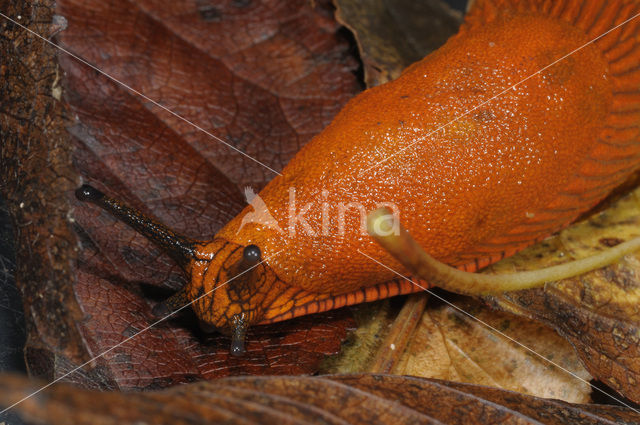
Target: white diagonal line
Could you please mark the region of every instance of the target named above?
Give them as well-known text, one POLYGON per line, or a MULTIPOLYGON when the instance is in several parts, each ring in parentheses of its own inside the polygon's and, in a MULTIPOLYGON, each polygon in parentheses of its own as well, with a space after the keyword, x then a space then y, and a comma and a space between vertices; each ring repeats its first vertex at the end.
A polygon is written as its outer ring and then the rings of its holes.
POLYGON ((480 319, 467 312, 449 301, 435 293, 428 288, 425 288, 411 279, 384 264, 363 252, 358 249, 357 251, 364 256, 400 277, 410 282, 414 285, 426 292, 442 301, 474 320, 485 326, 503 337, 520 346, 533 354, 591 387, 593 389, 598 391, 637 413, 640 414, 640 411, 627 404, 621 400, 601 389, 593 385, 581 377, 539 353, 480 319))
POLYGON ((565 55, 511 86, 505 89, 483 102, 435 129, 424 136, 419 138, 408 145, 400 149, 366 169, 359 172, 358 177, 362 176, 363 174, 403 152, 418 143, 423 141, 435 133, 445 128, 495 99, 507 92, 514 89, 520 85, 554 65, 570 56, 624 25, 638 17, 640 13, 638 13, 628 19, 589 41, 565 55))
POLYGON ((56 44, 1 12, 0 16, 25 30, 44 41, 50 45, 58 49, 101 74, 128 90, 183 121, 212 138, 230 148, 249 159, 264 167, 277 175, 282 175, 279 172, 235 147, 221 138, 215 135, 165 106, 147 96, 141 92, 133 88, 83 59, 66 49, 56 44))
MULTIPOLYGON (((280 176, 278 172, 236 148, 228 143, 148 97, 142 93, 134 89, 67 50, 59 46, 2 13, 1 16, 86 65, 153 104, 159 107, 192 126, 280 176)), ((481 107, 508 91, 513 89, 552 66, 561 61, 636 18, 640 15, 640 12, 628 19, 548 65, 462 114, 386 158, 359 173, 360 175, 395 156, 481 107)), ((640 412, 617 398, 594 386, 585 380, 509 336, 494 328, 490 325, 461 309, 428 289, 423 287, 359 250, 358 251, 363 255, 401 277, 407 280, 466 315, 546 361, 602 393, 610 397, 635 412, 640 414, 640 412)), ((63 375, 5 409, 0 412, 2 414, 29 398, 37 394, 57 382, 118 347, 170 317, 203 297, 208 295, 238 277, 263 263, 266 259, 211 290, 182 307, 174 311, 88 361, 63 375)), ((277 255, 280 251, 270 257, 277 255)))
MULTIPOLYGON (((165 316, 157 320, 151 324, 120 342, 78 366, 35 391, 9 406, 0 412, 1 415, 26 400, 36 395, 47 388, 82 368, 92 362, 117 348, 150 329, 184 309, 190 306, 201 299, 226 285, 230 282, 255 268, 266 261, 267 261, 267 257, 253 266, 231 278, 207 292, 165 316)), ((273 258, 283 250, 279 250, 268 258, 273 258)))

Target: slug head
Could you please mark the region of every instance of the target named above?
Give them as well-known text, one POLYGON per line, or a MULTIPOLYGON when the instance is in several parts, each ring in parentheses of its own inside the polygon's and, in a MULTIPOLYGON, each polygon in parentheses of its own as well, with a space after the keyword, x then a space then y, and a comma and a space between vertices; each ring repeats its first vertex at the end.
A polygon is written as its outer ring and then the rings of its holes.
POLYGON ((186 298, 191 301, 193 310, 202 323, 207 327, 212 327, 221 332, 232 336, 232 354, 239 354, 243 352, 244 337, 248 326, 261 323, 267 309, 280 293, 277 289, 282 283, 271 269, 263 260, 260 248, 252 244, 244 246, 217 237, 212 241, 196 245, 194 257, 189 268, 191 279, 185 288, 186 298))
POLYGON ((192 240, 176 233, 165 226, 112 198, 108 197, 100 191, 88 185, 84 185, 76 191, 76 196, 79 200, 96 204, 129 225, 166 251, 187 273, 189 280, 185 287, 169 298, 155 307, 152 312, 158 318, 166 317, 190 304, 201 322, 207 327, 212 327, 224 333, 232 336, 232 354, 239 355, 244 352, 244 339, 248 326, 261 322, 267 309, 282 293, 283 284, 271 269, 262 259, 262 252, 258 246, 250 244, 244 246, 219 238, 206 242, 192 240))

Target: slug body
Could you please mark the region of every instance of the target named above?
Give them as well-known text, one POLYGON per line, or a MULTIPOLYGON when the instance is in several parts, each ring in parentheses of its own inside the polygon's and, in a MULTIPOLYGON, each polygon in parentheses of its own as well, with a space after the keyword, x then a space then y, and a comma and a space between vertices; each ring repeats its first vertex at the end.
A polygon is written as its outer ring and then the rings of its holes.
MULTIPOLYGON (((633 21, 590 44, 587 43, 640 11, 637 1, 477 1, 460 32, 437 51, 407 69, 399 79, 366 91, 350 101, 323 132, 313 139, 259 195, 283 231, 251 222, 242 224, 244 215, 256 213, 250 205, 222 229, 213 241, 198 248, 203 252, 217 253, 214 262, 221 266, 233 250, 252 244, 261 248, 265 262, 258 266, 259 283, 231 282, 193 305, 200 319, 223 328, 232 316, 245 312, 251 323, 266 323, 349 304, 421 289, 394 280, 394 274, 362 255, 358 250, 400 271, 402 267, 361 230, 361 211, 371 211, 382 202, 395 206, 408 232, 435 258, 465 270, 475 270, 512 254, 569 224, 623 181, 638 167, 640 108, 640 50, 637 44, 639 21, 633 21), (493 97, 521 81, 516 87, 493 97)), ((212 279, 212 262, 195 262, 190 299, 214 288, 230 276, 212 279)))
POLYGON ((640 11, 640 2, 629 0, 477 0, 460 31, 440 49, 407 69, 397 80, 366 91, 351 100, 326 129, 307 144, 259 195, 277 227, 252 218, 259 213, 250 205, 208 242, 198 242, 186 271, 193 276, 183 291, 201 320, 220 329, 230 328, 240 316, 245 324, 269 323, 304 314, 420 290, 364 256, 362 252, 399 271, 404 269, 366 233, 362 217, 382 204, 391 205, 413 238, 434 258, 471 272, 510 255, 568 225, 625 180, 639 165, 640 83, 639 18, 590 43, 594 39, 640 11), (239 278, 226 282, 237 274, 244 247, 256 245, 261 250, 263 261, 239 278))

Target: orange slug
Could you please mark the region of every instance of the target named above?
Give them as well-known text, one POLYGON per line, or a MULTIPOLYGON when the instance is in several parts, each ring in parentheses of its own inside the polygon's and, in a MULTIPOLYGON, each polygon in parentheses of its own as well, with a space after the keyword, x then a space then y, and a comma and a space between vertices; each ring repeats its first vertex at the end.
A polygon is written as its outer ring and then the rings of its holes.
POLYGON ((234 349, 242 352, 242 335, 248 325, 271 323, 306 314, 421 290, 362 254, 372 257, 394 269, 403 267, 363 231, 361 216, 383 204, 393 207, 411 235, 435 259, 466 271, 475 271, 512 254, 568 225, 609 193, 640 166, 640 17, 600 36, 640 12, 640 1, 628 0, 476 0, 459 33, 438 50, 408 68, 397 80, 368 90, 351 100, 326 129, 309 142, 258 195, 271 215, 268 220, 254 219, 261 213, 249 205, 210 241, 190 241, 85 185, 77 195, 105 207, 172 253, 191 278, 184 288, 156 309, 158 315, 194 300, 193 309, 203 323, 234 333, 234 349))

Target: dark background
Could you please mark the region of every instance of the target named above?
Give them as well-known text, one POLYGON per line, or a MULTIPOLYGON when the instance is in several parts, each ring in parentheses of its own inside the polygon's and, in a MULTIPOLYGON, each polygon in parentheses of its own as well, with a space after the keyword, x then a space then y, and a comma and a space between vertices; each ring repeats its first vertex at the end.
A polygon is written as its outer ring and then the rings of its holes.
MULTIPOLYGON (((25 372, 25 367, 22 350, 25 340, 25 326, 21 299, 13 278, 15 267, 15 253, 12 228, 6 205, 3 199, 0 199, 0 371, 25 372)), ((4 421, 8 425, 19 425, 23 424, 11 412, 0 416, 0 422, 4 421)))

